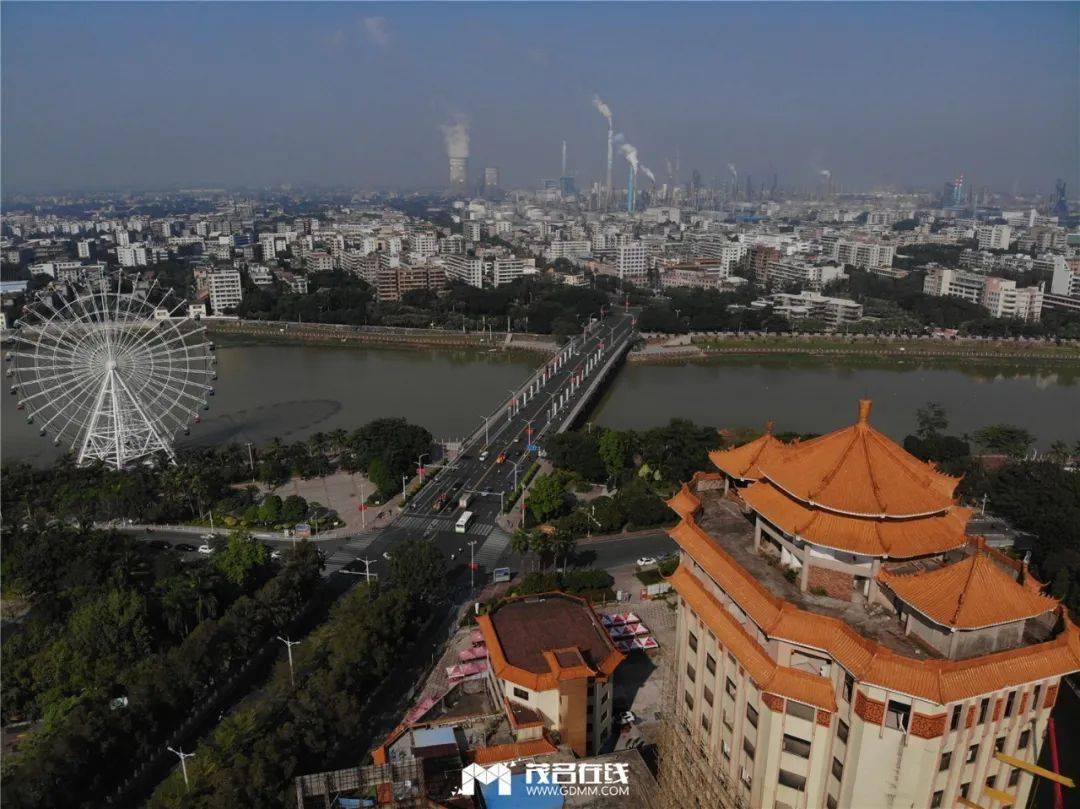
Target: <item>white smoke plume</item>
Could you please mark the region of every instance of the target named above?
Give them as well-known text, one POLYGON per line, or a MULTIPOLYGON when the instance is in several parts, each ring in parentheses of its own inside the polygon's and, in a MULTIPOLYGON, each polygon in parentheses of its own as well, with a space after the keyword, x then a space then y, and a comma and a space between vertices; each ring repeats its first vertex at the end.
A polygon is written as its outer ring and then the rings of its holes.
POLYGON ((467 120, 459 116, 439 126, 443 135, 448 158, 467 158, 469 154, 469 130, 467 120))
POLYGON ((827 178, 831 178, 831 171, 827 169, 823 169, 819 171, 820 175, 827 178))
POLYGON ((592 101, 593 105, 608 122, 609 128, 612 126, 613 118, 612 112, 610 108, 598 95, 594 94, 592 101))
POLYGON ((738 173, 736 168, 734 164, 729 163, 727 166, 729 170, 733 177, 737 180, 738 178, 738 173))
POLYGON ((619 149, 628 162, 633 168, 635 172, 639 170, 639 161, 637 149, 623 138, 619 145, 619 149))
POLYGON ((647 175, 655 186, 656 179, 654 174, 648 167, 641 163, 640 169, 643 173, 647 175))

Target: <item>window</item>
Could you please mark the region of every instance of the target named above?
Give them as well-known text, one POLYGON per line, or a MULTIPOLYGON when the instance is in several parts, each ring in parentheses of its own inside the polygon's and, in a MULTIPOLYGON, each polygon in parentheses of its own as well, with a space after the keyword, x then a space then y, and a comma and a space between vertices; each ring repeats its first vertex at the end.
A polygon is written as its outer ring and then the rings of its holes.
POLYGON ((887 704, 886 722, 886 726, 893 729, 901 730, 906 732, 910 715, 910 705, 899 702, 890 699, 887 704))
POLYGON ((940 809, 943 799, 943 794, 944 794, 942 790, 939 790, 933 793, 931 804, 931 809, 940 809))
POLYGON ((960 790, 960 797, 967 799, 970 787, 970 781, 969 783, 965 783, 961 785, 960 790))
POLYGON ((801 718, 813 722, 815 718, 815 709, 801 703, 795 702, 790 699, 786 701, 785 712, 789 715, 801 718))
POLYGON ((951 764, 951 760, 952 752, 946 752, 941 755, 939 763, 939 772, 947 770, 951 764))
POLYGON ((838 722, 837 736, 840 741, 845 744, 847 743, 849 734, 849 725, 843 720, 841 718, 838 722))
POLYGON ((703 690, 703 696, 705 701, 709 706, 713 705, 714 696, 712 690, 706 685, 703 690))
POLYGON ((994 749, 996 753, 1004 752, 1006 737, 1003 736, 996 739, 994 749))
POLYGON ((744 737, 743 750, 746 755, 751 761, 754 759, 755 751, 755 746, 751 743, 749 739, 744 737))
POLYGON ((1008 785, 1011 787, 1015 787, 1019 782, 1022 770, 1019 768, 1015 768, 1011 770, 1008 781, 1008 785))
POLYGON ((1007 697, 1004 710, 1004 716, 1007 718, 1012 716, 1014 710, 1016 691, 1010 691, 1007 697))
POLYGON ((727 760, 730 760, 730 756, 731 750, 730 746, 727 741, 722 741, 721 748, 723 757, 727 760))
POLYGON ((696 678, 696 671, 694 667, 688 663, 686 669, 686 675, 690 682, 695 682, 696 678))
POLYGON ((852 700, 854 680, 851 674, 845 672, 843 684, 843 700, 850 703, 852 700))
POLYGON ((521 688, 513 687, 513 694, 515 697, 524 701, 529 701, 529 693, 521 688))
POLYGON ((782 742, 782 749, 787 752, 799 757, 807 759, 809 758, 811 746, 809 742, 789 734, 784 734, 782 742))
POLYGON ((747 705, 746 714, 748 722, 752 727, 757 728, 759 715, 757 710, 753 706, 747 705))
POLYGON ((1041 683, 1034 686, 1032 702, 1031 704, 1032 710, 1038 710, 1039 706, 1039 701, 1041 690, 1041 683))
POLYGON ((603 693, 601 700, 601 704, 605 704, 609 697, 609 693, 606 689, 603 693))
POLYGON ((806 779, 804 776, 798 775, 780 768, 778 780, 780 784, 801 792, 805 791, 806 779))
POLYGON ((733 729, 733 723, 727 711, 725 710, 722 716, 722 720, 724 725, 729 731, 733 729))
POLYGON ((711 654, 707 654, 706 659, 706 667, 709 673, 714 675, 716 672, 716 660, 711 654))
POLYGON ((843 765, 838 758, 834 757, 832 760, 832 766, 831 770, 833 775, 838 781, 842 781, 843 773, 843 765))
POLYGON ((990 702, 990 698, 985 698, 981 700, 979 710, 977 724, 983 724, 986 720, 990 702))
POLYGON ((838 805, 836 798, 831 795, 826 795, 826 809, 837 809, 838 805))
POLYGON ((606 722, 608 718, 608 712, 605 708, 605 710, 602 714, 600 719, 601 723, 602 724, 606 722))
POLYGON ((707 715, 703 713, 701 717, 701 724, 705 731, 710 731, 711 727, 709 719, 707 715))
POLYGON ((691 632, 688 635, 688 641, 691 651, 697 652, 698 647, 698 643, 697 636, 691 632))
POLYGON ((954 731, 958 729, 962 713, 962 705, 958 705, 953 708, 950 721, 950 731, 954 731))
POLYGON ((736 685, 730 678, 726 678, 725 686, 726 694, 733 699, 737 698, 736 697, 736 685))
POLYGON ((1030 737, 1030 730, 1023 730, 1018 739, 1017 745, 1017 749, 1023 750, 1027 748, 1030 737))
POLYGON ((694 699, 688 690, 685 695, 686 699, 686 707, 690 709, 691 711, 694 710, 694 699))
POLYGON ((978 756, 979 750, 979 745, 976 744, 969 747, 966 759, 966 763, 971 763, 975 762, 978 756))
POLYGON ((986 787, 992 789, 995 787, 996 781, 996 776, 991 776, 986 779, 986 787))

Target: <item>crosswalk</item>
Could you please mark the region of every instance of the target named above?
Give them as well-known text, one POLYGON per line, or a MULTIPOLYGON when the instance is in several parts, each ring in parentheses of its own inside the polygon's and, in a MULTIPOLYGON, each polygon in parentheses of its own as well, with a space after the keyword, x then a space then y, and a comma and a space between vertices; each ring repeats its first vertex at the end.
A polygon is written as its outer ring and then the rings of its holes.
POLYGON ((491 525, 489 529, 486 540, 479 547, 476 552, 475 560, 479 565, 490 568, 498 562, 509 545, 511 536, 501 528, 491 525))
POLYGON ((326 561, 323 573, 324 576, 329 576, 343 568, 358 557, 361 557, 378 535, 374 532, 367 532, 354 536, 347 542, 336 550, 326 561))

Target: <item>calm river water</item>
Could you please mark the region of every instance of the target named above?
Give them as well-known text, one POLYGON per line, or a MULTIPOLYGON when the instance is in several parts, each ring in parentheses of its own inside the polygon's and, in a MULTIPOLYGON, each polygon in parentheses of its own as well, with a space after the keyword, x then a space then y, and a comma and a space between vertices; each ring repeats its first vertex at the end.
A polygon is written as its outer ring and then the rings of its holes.
MULTIPOLYGON (((779 430, 823 432, 853 422, 858 397, 869 396, 875 400, 873 422, 897 440, 913 429, 915 408, 933 398, 948 410, 954 432, 970 431, 994 422, 1010 422, 1031 430, 1044 450, 1055 440, 1080 440, 1080 371, 1075 366, 1024 370, 983 366, 968 368, 917 365, 857 366, 806 361, 739 359, 719 363, 664 366, 624 365, 593 414, 593 422, 616 427, 650 427, 680 416, 715 426, 758 426, 771 417, 779 430)), ((276 435, 286 442, 338 428, 351 429, 377 417, 401 416, 426 427, 439 438, 461 437, 471 432, 499 401, 530 374, 536 357, 456 352, 267 345, 222 347, 218 350, 220 379, 210 411, 181 443, 265 442, 276 435)), ((15 409, 14 397, 5 397, 2 408, 0 451, 4 459, 23 458, 46 464, 57 454, 49 438, 40 438, 15 409)))

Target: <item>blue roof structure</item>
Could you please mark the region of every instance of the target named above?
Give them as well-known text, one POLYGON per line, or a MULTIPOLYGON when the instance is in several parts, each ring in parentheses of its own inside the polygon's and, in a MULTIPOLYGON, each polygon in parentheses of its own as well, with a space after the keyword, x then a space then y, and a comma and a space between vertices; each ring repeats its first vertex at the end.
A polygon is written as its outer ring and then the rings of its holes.
POLYGON ((497 782, 481 785, 481 793, 484 806, 488 809, 562 809, 565 802, 564 797, 560 794, 540 794, 538 790, 547 790, 552 788, 548 785, 526 785, 526 773, 519 773, 511 776, 511 790, 509 795, 499 795, 497 782))

